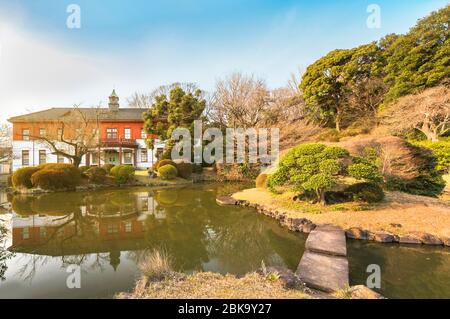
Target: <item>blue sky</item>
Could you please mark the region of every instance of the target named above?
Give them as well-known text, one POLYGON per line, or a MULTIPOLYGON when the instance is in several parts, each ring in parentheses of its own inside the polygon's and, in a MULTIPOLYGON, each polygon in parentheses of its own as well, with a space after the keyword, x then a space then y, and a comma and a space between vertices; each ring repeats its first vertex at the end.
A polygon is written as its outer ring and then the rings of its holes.
POLYGON ((146 92, 160 85, 178 81, 196 82, 202 88, 211 91, 217 79, 236 71, 254 74, 265 79, 268 85, 273 88, 284 85, 292 72, 302 69, 334 48, 348 48, 376 40, 389 33, 404 33, 421 17, 448 4, 449 0, 324 0, 320 1, 216 0, 172 0, 160 1, 138 0, 22 0, 12 1, 0 0, 0 106, 4 111, 1 120, 14 114, 56 106, 69 106, 75 103, 94 105, 102 101, 105 105, 107 96, 114 86, 122 99, 122 105, 126 105, 126 98, 135 91, 146 92), (66 28, 67 6, 72 3, 81 6, 81 29, 66 28), (366 26, 368 4, 381 6, 381 29, 371 29, 366 26))

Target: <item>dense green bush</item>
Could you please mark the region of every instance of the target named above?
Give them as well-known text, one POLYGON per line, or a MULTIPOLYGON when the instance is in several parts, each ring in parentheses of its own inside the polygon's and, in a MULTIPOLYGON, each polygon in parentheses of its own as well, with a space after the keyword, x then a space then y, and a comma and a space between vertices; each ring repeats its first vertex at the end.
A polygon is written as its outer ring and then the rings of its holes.
POLYGON ((357 201, 361 201, 369 203, 374 203, 382 201, 384 198, 384 193, 382 189, 378 184, 374 183, 369 183, 360 183, 352 185, 348 187, 344 190, 344 193, 349 193, 353 195, 353 200, 357 201))
POLYGON ((89 166, 80 166, 79 169, 82 174, 86 173, 91 167, 89 166))
POLYGON ((372 164, 366 163, 357 163, 348 166, 348 173, 350 176, 355 178, 359 180, 363 180, 375 182, 381 182, 382 180, 382 176, 377 166, 372 164))
POLYGON ((124 184, 128 183, 134 179, 135 172, 135 168, 133 166, 123 165, 116 165, 111 169, 110 173, 115 179, 118 184, 124 184))
POLYGON ((37 167, 23 167, 14 172, 12 176, 12 183, 13 187, 18 188, 22 187, 27 188, 32 188, 33 186, 32 182, 31 181, 31 176, 35 173, 41 169, 37 167))
POLYGON ((169 159, 161 159, 163 160, 158 160, 154 165, 155 172, 156 171, 158 171, 160 167, 167 165, 171 165, 175 167, 178 165, 173 161, 169 159))
POLYGON ((450 173, 450 138, 441 138, 438 142, 424 141, 418 141, 412 142, 414 145, 426 148, 430 150, 435 155, 437 159, 436 168, 438 171, 442 171, 446 173, 450 173))
POLYGON ((108 173, 106 174, 110 174, 113 167, 114 169, 115 165, 113 164, 105 164, 101 167, 108 173))
POLYGON ((276 186, 288 186, 299 192, 308 191, 314 191, 318 200, 323 201, 324 192, 335 185, 336 181, 334 175, 341 173, 344 169, 341 159, 349 158, 349 153, 344 149, 334 146, 328 146, 321 144, 301 144, 291 149, 280 162, 279 166, 276 172, 269 177, 267 184, 268 188, 275 192, 276 186))
POLYGON ((386 182, 386 189, 394 191, 400 191, 416 195, 435 197, 439 196, 442 192, 446 185, 442 175, 435 173, 429 173, 417 177, 417 178, 409 180, 403 179, 396 177, 389 177, 386 182))
POLYGON ((168 164, 163 166, 162 166, 158 169, 158 173, 162 180, 170 180, 176 178, 178 174, 177 168, 175 166, 168 164))
POLYGON ((84 173, 88 176, 90 184, 91 183, 100 184, 104 184, 106 180, 107 176, 107 173, 105 169, 101 167, 91 167, 84 173))
POLYGON ((193 166, 191 163, 187 163, 181 162, 183 163, 177 163, 176 166, 178 172, 178 176, 185 179, 190 179, 193 171, 193 166))
POLYGON ((48 163, 46 164, 42 164, 37 167, 42 170, 43 169, 72 169, 75 167, 71 164, 59 163, 48 163))
POLYGON ((72 165, 68 164, 48 164, 50 165, 43 166, 43 168, 33 174, 31 178, 32 186, 47 190, 57 190, 72 189, 79 185, 81 180, 81 174, 79 170, 72 165))

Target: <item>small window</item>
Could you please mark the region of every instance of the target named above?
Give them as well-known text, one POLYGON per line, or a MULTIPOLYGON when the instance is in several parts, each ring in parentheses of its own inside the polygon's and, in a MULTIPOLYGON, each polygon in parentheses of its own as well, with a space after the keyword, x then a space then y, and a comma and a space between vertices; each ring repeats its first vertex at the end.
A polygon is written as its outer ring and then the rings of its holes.
POLYGON ((125 222, 125 232, 128 233, 132 232, 132 222, 125 222))
POLYGON ((22 239, 28 239, 30 238, 29 227, 24 227, 23 230, 22 235, 22 239))
POLYGON ((108 224, 107 229, 108 234, 114 234, 119 232, 119 229, 117 224, 108 224))
POLYGON ((45 238, 47 236, 46 229, 45 227, 40 227, 40 238, 45 238))
POLYGON ((107 128, 107 139, 117 139, 117 128, 107 128))
POLYGON ((39 150, 39 162, 40 166, 41 164, 45 164, 46 162, 46 150, 39 150))
POLYGON ((30 165, 29 156, 29 151, 27 150, 23 150, 22 153, 22 166, 28 166, 30 165))
POLYGON ((131 139, 131 129, 129 128, 125 128, 124 131, 124 138, 127 139, 131 139))
POLYGON ((46 129, 44 128, 40 128, 39 131, 39 136, 41 137, 45 137, 46 135, 46 129))
POLYGON ((145 129, 141 129, 141 137, 142 139, 146 139, 147 137, 147 132, 146 134, 145 129))
POLYGON ((57 154, 57 163, 64 163, 65 161, 65 157, 59 154, 57 154))
POLYGON ((124 153, 123 157, 124 155, 124 163, 127 164, 132 164, 132 153, 130 152, 124 152, 123 155, 124 153))
POLYGON ((91 154, 92 158, 92 164, 96 165, 97 163, 98 165, 98 152, 93 153, 91 154))
POLYGON ((30 130, 28 129, 23 129, 22 132, 22 139, 25 141, 29 141, 30 139, 30 130))
POLYGON ((147 149, 141 149, 141 162, 148 162, 148 153, 147 149))

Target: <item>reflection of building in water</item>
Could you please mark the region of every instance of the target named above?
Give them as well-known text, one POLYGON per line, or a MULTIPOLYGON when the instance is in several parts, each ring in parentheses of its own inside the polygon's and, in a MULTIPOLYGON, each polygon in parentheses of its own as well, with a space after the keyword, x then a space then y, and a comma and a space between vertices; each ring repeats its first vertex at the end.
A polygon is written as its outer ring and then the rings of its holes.
POLYGON ((65 215, 60 214, 50 215, 23 215, 13 214, 12 223, 12 245, 9 249, 13 251, 52 256, 65 256, 95 253, 109 253, 111 266, 116 269, 120 262, 120 251, 138 250, 146 248, 145 241, 146 224, 149 216, 156 215, 161 218, 163 214, 155 213, 159 210, 157 203, 149 192, 139 192, 134 194, 122 204, 115 206, 110 203, 100 203, 96 205, 88 203, 78 207, 77 212, 65 215))

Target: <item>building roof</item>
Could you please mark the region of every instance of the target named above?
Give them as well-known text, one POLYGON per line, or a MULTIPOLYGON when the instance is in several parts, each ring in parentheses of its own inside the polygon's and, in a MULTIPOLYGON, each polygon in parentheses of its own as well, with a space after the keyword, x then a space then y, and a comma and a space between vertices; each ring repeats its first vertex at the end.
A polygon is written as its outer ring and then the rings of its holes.
POLYGON ((114 88, 113 90, 110 97, 117 97, 118 99, 118 94, 117 96, 116 92, 114 88))
MULTIPOLYGON (((132 108, 119 108, 118 110, 114 111, 107 108, 77 108, 89 119, 94 120, 98 119, 102 121, 141 121, 143 120, 142 116, 146 109, 132 108)), ((55 121, 62 120, 65 116, 69 116, 74 109, 75 108, 52 108, 45 110, 14 117, 8 119, 8 121, 12 123, 17 122, 32 122, 55 121)))

